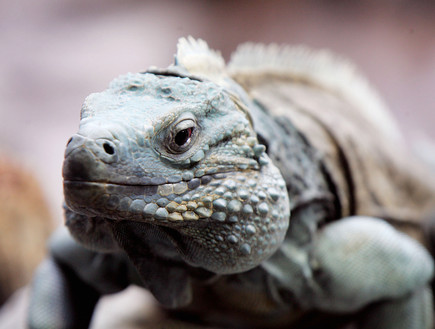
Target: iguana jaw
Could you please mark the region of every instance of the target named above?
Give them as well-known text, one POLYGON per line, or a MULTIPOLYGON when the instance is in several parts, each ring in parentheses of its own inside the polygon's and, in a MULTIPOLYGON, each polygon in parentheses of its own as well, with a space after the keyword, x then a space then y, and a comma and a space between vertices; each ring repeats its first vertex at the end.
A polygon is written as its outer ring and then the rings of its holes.
MULTIPOLYGON (((64 181, 64 191, 66 203, 69 208, 83 215, 104 217, 114 220, 133 220, 143 222, 154 222, 161 225, 183 221, 192 221, 218 218, 223 222, 222 215, 216 214, 216 208, 213 212, 213 202, 221 197, 225 190, 222 186, 215 194, 213 190, 227 177, 235 177, 240 180, 246 181, 246 177, 252 176, 251 171, 234 173, 220 173, 187 180, 181 180, 172 183, 168 182, 160 185, 152 184, 140 184, 101 182, 92 182, 80 180, 71 180, 67 178, 64 181)), ((151 183, 152 179, 141 179, 151 183)), ((231 183, 226 185, 231 187, 236 185, 231 183)))

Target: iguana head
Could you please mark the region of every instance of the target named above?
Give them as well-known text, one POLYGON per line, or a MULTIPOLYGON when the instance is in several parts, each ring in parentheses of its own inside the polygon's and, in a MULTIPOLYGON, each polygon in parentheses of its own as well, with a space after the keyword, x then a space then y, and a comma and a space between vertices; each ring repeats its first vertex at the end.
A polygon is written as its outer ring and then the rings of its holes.
MULTIPOLYGON (((285 184, 278 170, 268 159, 264 146, 259 143, 250 119, 248 105, 241 101, 241 97, 217 79, 191 70, 180 62, 187 47, 194 53, 198 53, 198 42, 184 39, 185 46, 179 47, 178 64, 166 70, 126 75, 113 81, 107 90, 90 95, 83 104, 79 131, 71 139, 67 147, 63 169, 65 200, 68 208, 73 212, 90 217, 101 217, 112 223, 125 221, 150 224, 160 229, 185 261, 216 273, 231 273, 244 271, 254 267, 274 252, 283 240, 289 222, 289 202, 285 184)), ((205 56, 217 57, 210 50, 205 56)))

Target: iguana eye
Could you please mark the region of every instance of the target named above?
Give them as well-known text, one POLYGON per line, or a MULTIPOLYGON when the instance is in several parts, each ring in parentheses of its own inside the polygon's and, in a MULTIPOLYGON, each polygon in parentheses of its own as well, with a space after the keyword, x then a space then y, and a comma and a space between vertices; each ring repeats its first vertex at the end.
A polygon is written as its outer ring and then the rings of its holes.
POLYGON ((196 122, 191 119, 186 119, 181 121, 174 126, 170 135, 170 139, 169 140, 168 145, 168 149, 174 153, 181 153, 187 151, 193 143, 193 140, 196 134, 195 135, 196 122))

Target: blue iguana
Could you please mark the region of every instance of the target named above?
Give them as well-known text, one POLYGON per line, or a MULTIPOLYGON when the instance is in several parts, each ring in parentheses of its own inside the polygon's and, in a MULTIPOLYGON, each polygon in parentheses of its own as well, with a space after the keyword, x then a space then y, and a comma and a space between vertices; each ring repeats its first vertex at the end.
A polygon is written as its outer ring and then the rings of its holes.
POLYGON ((312 51, 302 47, 247 44, 240 46, 227 65, 218 52, 209 49, 206 42, 188 37, 179 41, 175 63, 166 69, 152 68, 143 73, 127 74, 113 81, 107 90, 90 95, 83 104, 79 131, 68 141, 63 169, 66 227, 55 234, 50 243, 50 255, 35 275, 29 314, 29 328, 84 328, 88 326, 96 303, 101 295, 119 292, 133 283, 148 289, 167 312, 166 318, 144 328, 338 328, 354 323, 358 328, 407 329, 432 328, 432 292, 430 286, 434 268, 430 254, 431 234, 425 236, 424 219, 429 218, 435 203, 435 182, 429 171, 405 150, 405 144, 396 125, 380 99, 353 65, 326 51, 312 51))

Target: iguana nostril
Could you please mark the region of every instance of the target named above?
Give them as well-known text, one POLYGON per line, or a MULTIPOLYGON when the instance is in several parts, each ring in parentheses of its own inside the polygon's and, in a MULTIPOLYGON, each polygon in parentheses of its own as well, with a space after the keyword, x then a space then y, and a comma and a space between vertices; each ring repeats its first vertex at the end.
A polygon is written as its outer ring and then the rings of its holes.
POLYGON ((107 154, 112 155, 115 153, 115 149, 114 148, 109 142, 105 142, 103 145, 104 150, 107 154))
POLYGON ((73 138, 72 137, 68 140, 67 145, 67 146, 72 142, 73 138))

